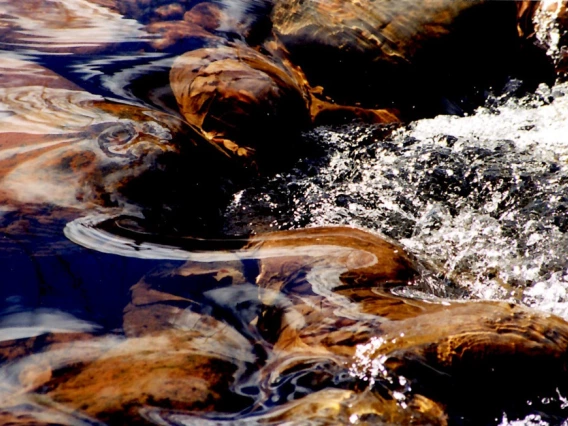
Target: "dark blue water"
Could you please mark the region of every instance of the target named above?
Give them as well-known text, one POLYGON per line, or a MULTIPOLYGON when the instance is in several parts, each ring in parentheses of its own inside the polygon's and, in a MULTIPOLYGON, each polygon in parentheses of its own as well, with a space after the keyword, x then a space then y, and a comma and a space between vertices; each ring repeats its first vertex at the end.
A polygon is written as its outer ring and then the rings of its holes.
POLYGON ((130 288, 163 262, 118 256, 83 248, 72 243, 64 236, 63 231, 66 222, 53 220, 46 223, 45 218, 13 212, 3 214, 0 235, 0 268, 2 272, 0 290, 0 315, 4 315, 41 310, 55 310, 69 313, 78 319, 91 322, 101 327, 101 333, 122 328, 123 310, 130 300, 130 288))

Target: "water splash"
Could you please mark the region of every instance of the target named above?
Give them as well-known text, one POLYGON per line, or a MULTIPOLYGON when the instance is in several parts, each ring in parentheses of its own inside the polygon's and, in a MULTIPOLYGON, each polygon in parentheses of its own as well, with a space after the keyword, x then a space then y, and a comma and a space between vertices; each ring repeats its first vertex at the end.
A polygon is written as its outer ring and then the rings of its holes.
POLYGON ((489 97, 486 105, 467 117, 443 116, 415 122, 396 130, 380 127, 353 125, 339 128, 321 127, 308 134, 324 153, 316 162, 300 161, 295 169, 264 183, 262 189, 246 188, 227 210, 227 219, 234 224, 259 230, 333 224, 347 224, 379 231, 399 241, 441 275, 453 281, 475 298, 512 300, 568 317, 566 298, 568 266, 566 248, 568 243, 568 85, 560 84, 551 88, 541 85, 535 93, 519 99, 515 96, 514 81, 503 93, 489 97), (254 221, 260 210, 271 221, 267 226, 254 221), (251 209, 252 200, 260 200, 258 210, 251 209))
POLYGON ((507 416, 503 414, 503 418, 499 424, 499 426, 551 426, 548 422, 542 420, 542 419, 539 415, 535 415, 531 414, 523 419, 514 420, 512 421, 508 420, 507 416))
MULTIPOLYGON (((368 343, 357 345, 356 351, 349 372, 351 376, 368 383, 369 388, 373 388, 378 384, 386 388, 391 397, 404 409, 407 408, 407 397, 412 391, 410 381, 403 376, 396 374, 389 370, 386 364, 389 355, 381 354, 381 350, 385 350, 389 344, 395 345, 398 339, 394 338, 389 341, 382 337, 372 337, 368 343)), ((400 337, 405 337, 402 333, 400 337)))
POLYGON ((546 48, 547 55, 557 64, 562 58, 563 53, 563 48, 560 44, 562 34, 562 30, 558 22, 559 15, 563 7, 563 2, 559 0, 545 0, 537 10, 534 17, 535 29, 535 36, 539 43, 546 48))

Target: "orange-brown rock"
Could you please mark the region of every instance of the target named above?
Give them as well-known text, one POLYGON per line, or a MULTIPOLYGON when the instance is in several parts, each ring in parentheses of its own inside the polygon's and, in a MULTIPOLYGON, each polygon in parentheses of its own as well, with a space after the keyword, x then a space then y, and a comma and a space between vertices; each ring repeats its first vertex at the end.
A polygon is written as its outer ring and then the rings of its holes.
POLYGON ((138 338, 128 339, 95 361, 87 364, 76 370, 68 371, 45 385, 52 388, 47 395, 56 402, 81 411, 92 417, 114 424, 125 422, 129 424, 145 424, 150 422, 144 421, 143 410, 149 408, 160 408, 208 411, 221 408, 225 411, 238 410, 245 407, 246 399, 232 394, 229 389, 239 365, 230 360, 207 353, 208 344, 205 336, 197 337, 195 333, 177 333, 173 332, 138 338))
POLYGON ((244 45, 237 45, 200 49, 189 52, 176 59, 170 73, 170 83, 181 111, 188 122, 202 131, 206 138, 215 144, 228 155, 238 157, 251 157, 254 162, 257 158, 282 156, 282 149, 275 149, 276 140, 284 140, 293 136, 310 122, 308 103, 308 93, 303 81, 299 81, 294 72, 284 66, 276 59, 267 57, 244 45))
POLYGON ((155 49, 160 51, 165 50, 183 41, 192 40, 197 40, 200 42, 211 42, 220 41, 219 37, 212 34, 200 26, 184 20, 172 20, 170 21, 159 21, 147 25, 146 29, 150 34, 154 34, 160 36, 150 42, 155 49))
POLYGON ((248 248, 258 255, 260 266, 257 282, 265 309, 258 323, 265 337, 274 344, 274 348, 280 355, 294 352, 348 356, 352 356, 354 345, 368 341, 374 335, 378 323, 388 318, 393 320, 412 317, 428 310, 424 302, 397 297, 390 293, 390 288, 412 286, 419 277, 419 266, 397 245, 372 234, 354 228, 330 227, 271 233, 251 238, 248 248))
POLYGON ((143 413, 149 409, 180 409, 201 412, 215 410, 229 411, 244 408, 250 401, 245 397, 233 394, 229 387, 254 359, 251 344, 231 327, 209 316, 191 312, 188 307, 196 307, 195 303, 182 297, 161 292, 142 282, 132 288, 132 303, 125 308, 124 330, 128 338, 109 341, 96 338, 86 342, 60 341, 45 347, 43 352, 30 357, 21 357, 18 376, 21 389, 14 389, 14 396, 7 400, 0 395, 0 401, 4 406, 24 401, 44 400, 47 406, 64 407, 66 412, 75 412, 74 416, 85 416, 114 424, 150 424, 143 413))
MULTIPOLYGON (((375 354, 388 354, 393 367, 410 370, 410 366, 402 367, 410 360, 410 364, 423 362, 439 371, 472 379, 474 368, 477 374, 498 375, 506 372, 517 377, 519 369, 524 373, 516 380, 541 379, 543 372, 554 370, 561 372, 566 370, 568 339, 568 325, 562 319, 513 304, 502 302, 455 302, 432 312, 424 312, 414 317, 398 321, 386 322, 381 325, 383 344, 378 346, 375 354), (522 363, 536 363, 532 368, 522 368, 522 363), (548 359, 541 364, 538 359, 548 359)), ((481 384, 485 378, 477 377, 481 384)))
POLYGON ((163 417, 178 415, 196 420, 206 412, 236 413, 254 402, 233 390, 244 384, 257 387, 258 403, 271 396, 276 407, 252 414, 248 418, 271 424, 301 418, 337 425, 356 419, 363 424, 382 422, 444 425, 464 411, 481 422, 500 414, 500 409, 563 390, 568 358, 568 324, 559 318, 505 302, 453 302, 398 291, 426 289, 420 279, 422 268, 397 245, 372 234, 352 228, 330 227, 274 233, 253 237, 245 249, 220 256, 213 262, 189 261, 181 267, 163 269, 148 275, 131 289, 132 298, 124 313, 124 338, 108 340, 93 338, 77 342, 59 341, 29 359, 13 352, 14 373, 19 385, 10 398, 0 398, 1 407, 10 408, 41 398, 43 406, 64 407, 67 412, 112 423, 146 424, 150 412, 163 417), (217 312, 217 317, 202 313, 210 309, 217 312), (254 384, 243 379, 254 373, 254 384), (250 264, 256 258, 258 269, 250 264))
MULTIPOLYGON (((167 272, 165 282, 178 278, 182 285, 173 289, 149 275, 132 288, 132 301, 124 308, 123 336, 94 337, 88 334, 48 335, 0 345, 4 381, 0 401, 0 422, 57 423, 57 417, 32 416, 17 410, 24 406, 120 424, 146 423, 151 410, 184 410, 189 417, 212 411, 237 413, 253 403, 234 390, 244 384, 258 388, 256 407, 279 395, 278 380, 300 383, 280 405, 257 416, 259 421, 277 423, 300 418, 328 423, 367 422, 446 424, 448 413, 483 406, 500 415, 501 402, 537 398, 563 386, 567 372, 568 326, 564 320, 503 302, 459 302, 435 299, 421 278, 422 267, 398 245, 361 230, 331 227, 276 233, 255 237, 228 262, 191 262, 167 272)), ((273 15, 277 36, 253 19, 231 16, 227 4, 185 1, 154 4, 146 0, 94 1, 90 10, 97 19, 108 18, 107 33, 94 40, 73 40, 73 27, 93 24, 94 19, 62 2, 52 2, 44 17, 35 15, 41 3, 28 0, 10 5, 1 19, 11 31, 0 30, 8 43, 26 45, 26 29, 14 26, 17 17, 38 23, 47 41, 43 53, 89 53, 114 43, 113 34, 122 34, 116 9, 147 24, 142 32, 136 23, 124 19, 133 38, 157 35, 150 43, 157 50, 175 49, 191 38, 206 46, 176 58, 170 73, 172 90, 185 121, 156 110, 108 102, 43 69, 14 59, 0 64, 0 100, 7 117, 0 126, 0 201, 26 216, 30 205, 51 203, 61 209, 95 211, 158 205, 189 221, 173 202, 189 194, 184 187, 203 184, 222 167, 220 157, 264 167, 293 149, 287 141, 308 125, 354 119, 376 122, 398 121, 397 110, 375 108, 414 90, 429 93, 482 76, 488 62, 502 73, 518 48, 518 34, 526 38, 540 29, 530 25, 536 13, 553 13, 559 27, 566 26, 566 3, 557 3, 558 10, 540 9, 543 4, 456 0, 373 2, 328 0, 276 2, 273 15), (191 169, 202 163, 190 179, 156 180, 162 171, 191 169), (171 170, 163 157, 180 159, 171 170), (219 157, 203 155, 213 145, 219 157), (172 181, 179 185, 166 195, 172 181)), ((26 234, 27 220, 22 220, 3 231, 26 234)), ((556 66, 561 71, 565 65, 560 44, 556 66)), ((160 228, 164 215, 148 215, 160 228)), ((201 200, 190 199, 184 206, 193 209, 201 200)))
POLYGON ((380 0, 371 2, 333 0, 317 1, 276 1, 272 15, 276 33, 290 51, 292 61, 302 68, 311 84, 324 86, 327 94, 340 104, 352 105, 361 101, 367 107, 403 105, 411 99, 420 100, 422 96, 431 95, 430 106, 434 105, 435 96, 454 91, 466 80, 471 84, 502 74, 518 48, 515 5, 511 2, 432 0, 420 2, 410 1, 393 2, 380 0))
POLYGON ((207 2, 203 2, 196 5, 190 10, 185 13, 183 19, 188 22, 192 23, 201 27, 207 31, 215 31, 219 29, 225 17, 225 15, 217 4, 207 2))
POLYGON ((316 360, 326 357, 338 365, 352 357, 355 375, 368 383, 376 381, 387 384, 401 376, 410 381, 413 391, 432 399, 452 410, 470 409, 480 403, 498 411, 500 405, 525 398, 534 398, 543 392, 554 393, 568 369, 568 324, 562 319, 504 302, 445 302, 398 296, 389 291, 398 287, 411 286, 418 278, 417 267, 399 247, 364 232, 345 228, 315 229, 255 237, 248 248, 256 250, 261 266, 257 281, 265 308, 258 322, 264 336, 274 343, 275 353, 293 369, 305 368, 316 360), (475 392, 475 404, 464 403, 458 395, 466 390, 475 392))
MULTIPOLYGON (((105 101, 102 97, 88 93, 62 77, 31 63, 14 59, 0 64, 1 76, 0 99, 7 116, 0 124, 0 198, 3 203, 23 212, 32 206, 48 206, 75 210, 75 214, 101 207, 109 209, 129 207, 146 210, 147 214, 163 214, 163 205, 178 205, 170 211, 188 217, 183 205, 191 204, 191 211, 196 212, 195 198, 202 199, 194 190, 207 193, 208 203, 196 203, 209 211, 197 214, 210 220, 219 208, 211 206, 212 195, 223 190, 215 182, 223 176, 209 166, 213 163, 218 165, 228 163, 227 158, 176 116, 153 109, 105 101)), ((161 218, 160 224, 170 219, 161 218)), ((230 166, 223 169, 230 172, 230 166)))
POLYGON ((334 103, 328 102, 318 99, 317 95, 312 95, 311 108, 312 121, 315 126, 320 125, 346 123, 352 122, 377 123, 394 123, 399 122, 399 111, 386 109, 373 109, 351 106, 338 105, 334 103))
POLYGON ((5 103, 15 115, 9 122, 0 127, 0 137, 6 139, 0 159, 0 190, 11 200, 20 203, 48 203, 62 207, 83 208, 96 205, 116 206, 121 187, 128 184, 133 178, 149 170, 160 155, 178 150, 171 141, 171 129, 164 127, 169 120, 159 122, 136 108, 124 106, 119 107, 121 115, 130 117, 120 120, 118 116, 107 113, 117 106, 105 106, 98 97, 83 92, 60 89, 43 89, 23 87, 5 91, 5 103), (34 123, 34 130, 31 134, 23 131, 23 122, 34 123), (44 105, 36 109, 26 101, 35 97, 35 106, 44 105), (20 98, 25 92, 27 99, 20 98), (18 146, 10 147, 12 141, 18 146))
MULTIPOLYGON (((67 416, 71 418, 94 419, 112 424, 152 424, 145 414, 148 410, 157 409, 193 411, 199 413, 213 410, 222 411, 238 411, 251 403, 249 399, 232 391, 231 386, 255 360, 251 343, 232 327, 210 316, 191 311, 200 309, 198 304, 186 298, 151 287, 143 281, 132 287, 132 302, 125 308, 124 325, 125 337, 103 337, 63 334, 41 336, 44 346, 39 346, 32 338, 28 344, 16 347, 6 342, 2 350, 11 362, 2 365, 2 374, 16 379, 3 381, 3 390, 0 394, 0 405, 15 422, 18 418, 34 420, 40 425, 42 419, 54 422, 67 416)), ((187 267, 178 270, 181 275, 206 274, 211 273, 187 267)))
POLYGON ((57 1, 46 2, 39 0, 25 0, 4 3, 0 17, 0 35, 2 36, 3 50, 33 49, 34 51, 52 54, 90 54, 107 50, 116 49, 119 44, 145 35, 137 22, 125 19, 116 9, 114 0, 97 0, 91 1, 77 0, 73 2, 57 1))
POLYGON ((471 419, 500 414, 509 407, 518 407, 519 401, 536 400, 544 395, 555 397, 557 392, 566 393, 564 386, 567 371, 568 325, 564 320, 519 306, 501 302, 453 303, 445 308, 422 313, 413 318, 383 323, 379 328, 377 337, 358 347, 353 370, 367 381, 374 375, 379 382, 400 377, 411 380, 413 391, 431 398, 447 407, 448 412, 461 412, 471 419), (483 414, 475 410, 479 406, 485 407, 483 414), (371 373, 375 361, 375 372, 371 373))
POLYGON ((534 35, 534 16, 536 12, 540 6, 541 1, 518 1, 514 3, 517 7, 517 27, 519 35, 524 38, 528 38, 534 35))
POLYGON ((301 267, 305 270, 325 266, 342 269, 339 275, 341 281, 336 286, 364 287, 369 286, 379 287, 397 285, 406 285, 418 277, 417 266, 403 248, 378 236, 355 228, 343 227, 319 227, 297 230, 278 232, 252 237, 247 249, 259 252, 262 267, 258 282, 261 287, 279 290, 286 285, 286 280, 293 280, 298 274, 301 267))
MULTIPOLYGON (((269 425, 305 423, 309 424, 342 425, 353 423, 363 426, 370 426, 380 424, 387 424, 400 425, 405 424, 439 426, 447 425, 447 417, 440 406, 424 397, 417 395, 409 402, 406 408, 402 407, 393 399, 387 399, 376 393, 369 392, 365 393, 329 388, 308 395, 300 399, 288 402, 281 406, 275 407, 264 413, 247 417, 247 421, 253 424, 264 424, 269 425)), ((199 422, 199 418, 187 416, 187 420, 199 422)))

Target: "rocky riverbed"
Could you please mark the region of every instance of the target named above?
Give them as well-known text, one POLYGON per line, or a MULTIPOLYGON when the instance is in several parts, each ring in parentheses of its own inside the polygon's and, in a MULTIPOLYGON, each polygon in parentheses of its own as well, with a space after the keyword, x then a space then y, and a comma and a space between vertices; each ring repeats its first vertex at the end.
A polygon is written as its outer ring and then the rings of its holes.
POLYGON ((0 284, 0 422, 7 424, 100 424, 235 425, 318 424, 562 425, 568 417, 568 271, 565 234, 568 230, 568 88, 566 81, 566 2, 504 2, 431 0, 427 2, 253 1, 22 0, 4 2, 0 18, 0 263, 3 272, 0 284))

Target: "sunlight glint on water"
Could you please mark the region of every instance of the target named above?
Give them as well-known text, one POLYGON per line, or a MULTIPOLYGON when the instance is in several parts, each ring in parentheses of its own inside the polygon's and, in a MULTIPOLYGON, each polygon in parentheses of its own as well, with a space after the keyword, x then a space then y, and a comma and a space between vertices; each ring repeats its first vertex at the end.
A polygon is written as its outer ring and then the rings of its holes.
MULTIPOLYGON (((568 318, 568 237, 568 85, 564 84, 552 88, 542 85, 535 94, 519 99, 509 93, 489 98, 486 105, 468 117, 443 116, 417 121, 383 139, 372 126, 350 126, 339 128, 319 128, 309 134, 325 152, 315 174, 301 164, 293 171, 269 181, 263 190, 250 188, 238 194, 228 213, 244 215, 242 206, 247 206, 247 217, 252 217, 250 200, 265 200, 260 208, 273 212, 271 229, 336 224, 347 224, 375 230, 402 242, 409 250, 465 290, 473 298, 514 300, 568 318), (294 212, 282 215, 291 203, 294 212)), ((437 293, 445 297, 446 291, 439 287, 437 293)))

